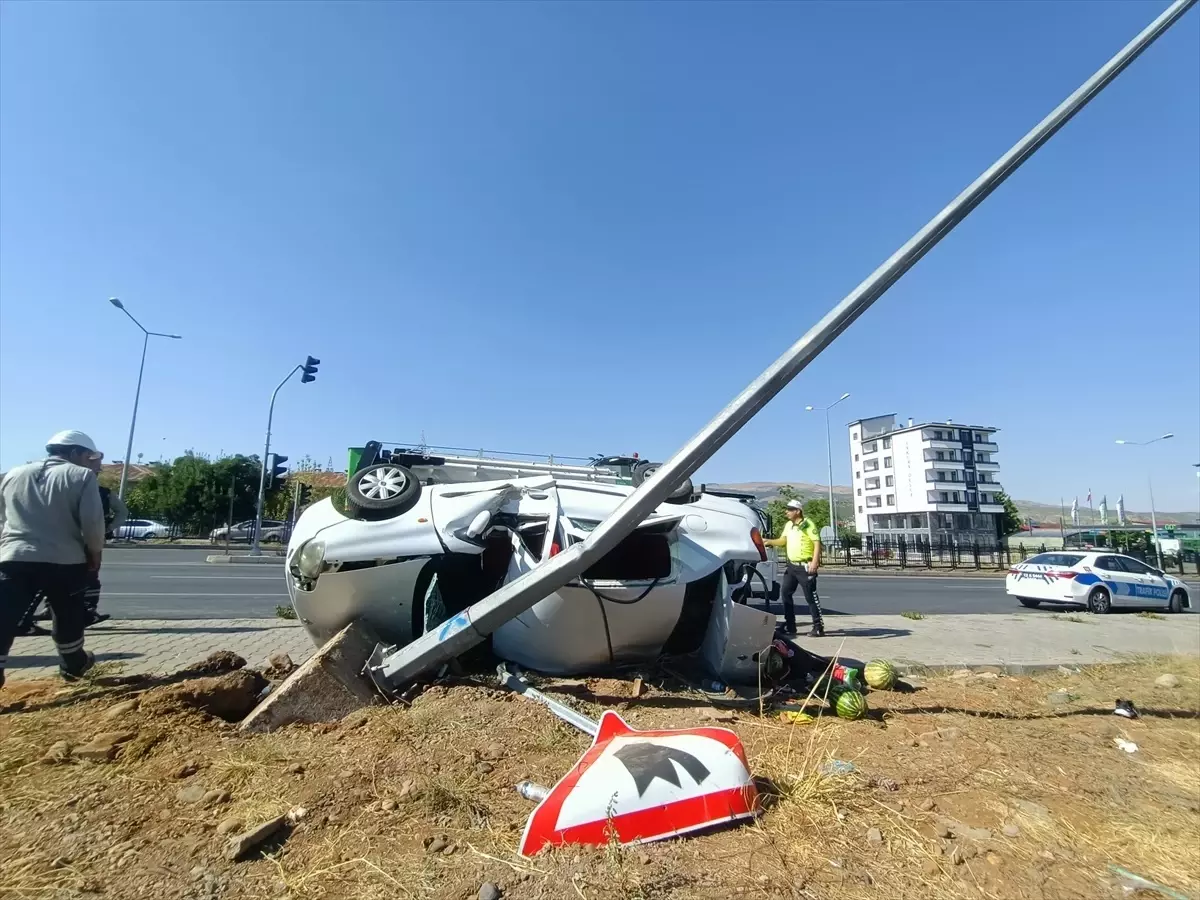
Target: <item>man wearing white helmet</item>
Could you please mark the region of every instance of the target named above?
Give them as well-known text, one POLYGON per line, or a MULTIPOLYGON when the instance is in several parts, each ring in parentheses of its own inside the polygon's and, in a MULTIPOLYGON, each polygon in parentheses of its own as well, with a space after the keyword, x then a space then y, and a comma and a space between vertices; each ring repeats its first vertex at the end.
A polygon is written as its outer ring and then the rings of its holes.
POLYGON ((105 518, 96 476, 90 468, 101 456, 90 437, 79 431, 61 431, 47 442, 47 459, 14 468, 0 482, 0 686, 17 627, 40 595, 44 595, 53 617, 53 635, 60 658, 60 674, 69 679, 77 678, 93 666, 94 658, 83 646, 87 612, 84 600, 91 574, 99 569, 104 544, 105 518))

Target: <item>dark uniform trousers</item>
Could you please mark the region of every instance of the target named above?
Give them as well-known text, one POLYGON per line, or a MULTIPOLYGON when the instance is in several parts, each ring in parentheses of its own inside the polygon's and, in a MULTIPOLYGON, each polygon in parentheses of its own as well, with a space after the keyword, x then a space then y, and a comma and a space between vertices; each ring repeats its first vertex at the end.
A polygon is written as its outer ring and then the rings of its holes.
POLYGON ((85 564, 71 565, 24 561, 0 561, 0 680, 18 628, 44 596, 53 618, 52 633, 61 660, 60 669, 67 675, 79 675, 87 667, 87 655, 84 650, 84 629, 89 617, 85 597, 93 575, 85 564))
POLYGON ((794 631, 796 627, 795 617, 794 596, 797 587, 801 588, 815 628, 823 629, 822 612, 816 590, 817 575, 810 575, 807 570, 808 561, 793 563, 788 561, 781 587, 781 597, 784 610, 785 624, 787 628, 794 631))

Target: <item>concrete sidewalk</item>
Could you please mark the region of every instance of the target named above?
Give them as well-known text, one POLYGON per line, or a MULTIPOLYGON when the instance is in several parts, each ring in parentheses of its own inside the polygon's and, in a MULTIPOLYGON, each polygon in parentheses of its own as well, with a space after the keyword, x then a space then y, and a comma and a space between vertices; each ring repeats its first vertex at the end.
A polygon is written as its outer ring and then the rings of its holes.
MULTIPOLYGON (((1115 660, 1127 655, 1172 654, 1200 655, 1200 615, 1187 613, 1155 619, 1129 614, 1103 616, 1046 614, 938 615, 915 621, 894 615, 828 616, 826 638, 800 638, 801 645, 823 656, 837 654, 861 661, 883 656, 900 664, 950 668, 992 665, 1019 671, 1026 668, 1085 664, 1115 660)), ((96 653, 98 661, 119 664, 123 674, 171 672, 220 649, 239 653, 251 666, 263 666, 269 653, 283 650, 299 665, 315 651, 307 634, 297 622, 274 619, 202 619, 194 620, 112 620, 87 631, 87 647, 96 653)), ((56 673, 58 661, 50 638, 18 638, 10 655, 7 678, 44 677, 56 673)))

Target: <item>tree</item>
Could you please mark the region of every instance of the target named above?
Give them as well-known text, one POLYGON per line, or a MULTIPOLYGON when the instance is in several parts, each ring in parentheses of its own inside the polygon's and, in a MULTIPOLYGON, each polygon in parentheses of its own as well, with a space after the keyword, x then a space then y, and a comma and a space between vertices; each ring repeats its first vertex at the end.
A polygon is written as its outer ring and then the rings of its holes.
POLYGON ((778 497, 768 502, 767 511, 771 521, 772 535, 777 536, 781 534, 783 528, 787 521, 786 515, 787 503, 792 500, 799 499, 803 501, 805 518, 812 521, 819 529, 828 525, 830 520, 828 500, 821 498, 812 498, 804 500, 796 490, 790 485, 785 485, 780 490, 778 497))
POLYGON ((1001 491, 996 493, 996 501, 1004 506, 1005 511, 999 518, 998 527, 1001 535, 1006 537, 1021 532, 1021 518, 1017 506, 1005 492, 1001 491))
POLYGON ((226 522, 230 514, 231 499, 233 522, 254 517, 261 468, 258 457, 237 455, 211 461, 201 455, 188 453, 172 462, 154 465, 149 475, 132 484, 126 499, 132 516, 155 519, 180 528, 186 534, 201 535, 226 522))

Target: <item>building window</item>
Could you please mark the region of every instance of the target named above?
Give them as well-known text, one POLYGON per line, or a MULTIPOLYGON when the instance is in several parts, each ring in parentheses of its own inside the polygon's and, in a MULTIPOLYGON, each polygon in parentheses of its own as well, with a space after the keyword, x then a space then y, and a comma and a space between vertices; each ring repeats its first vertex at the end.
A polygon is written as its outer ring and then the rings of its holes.
POLYGON ((886 494, 886 505, 891 506, 895 506, 895 494, 886 494))
POLYGON ((944 503, 949 502, 949 496, 948 492, 942 491, 940 494, 940 500, 944 503))
POLYGON ((975 432, 975 442, 982 442, 986 439, 983 434, 979 432, 975 432))
POLYGON ((857 496, 861 496, 862 494, 862 489, 860 488, 859 487, 856 491, 857 496))
POLYGON ((892 458, 884 456, 884 468, 892 468, 892 458))
POLYGON ((923 517, 919 515, 912 515, 910 518, 910 527, 913 529, 920 529, 924 527, 923 517))
POLYGON ((857 462, 859 461, 859 454, 855 454, 854 457, 854 461, 857 462))
POLYGON ((990 503, 989 495, 985 493, 982 493, 979 495, 980 499, 980 503, 985 505, 990 503))
POLYGON ((941 440, 943 435, 941 430, 934 430, 934 440, 941 440))
POLYGON ((894 486, 894 477, 890 475, 885 477, 885 486, 890 487, 894 486))
POLYGON ((974 503, 976 500, 976 493, 973 491, 966 491, 967 503, 974 503))
POLYGON ((852 439, 857 441, 858 437, 858 432, 852 432, 852 439))
POLYGON ((959 530, 969 530, 971 527, 971 516, 968 514, 960 514, 956 516, 956 525, 959 530))
POLYGON ((956 491, 953 494, 953 503, 961 503, 961 496, 960 492, 956 491))
POLYGON ((945 459, 944 451, 938 449, 935 453, 935 459, 941 461, 945 459))
POLYGON ((875 453, 878 449, 878 444, 875 440, 871 442, 862 444, 862 452, 865 454, 875 453))
POLYGON ((883 449, 890 449, 892 445, 891 438, 883 438, 883 449))
POLYGON ((864 483, 866 490, 876 490, 880 488, 879 477, 867 479, 864 483))
POLYGON ((857 506, 857 512, 861 514, 864 510, 862 505, 857 506))
POLYGON ((868 496, 865 501, 868 508, 879 508, 881 505, 881 498, 877 496, 868 496))
POLYGON ((946 481, 946 473, 943 471, 936 471, 936 481, 946 481))
POLYGON ((878 470, 879 466, 878 460, 872 460, 864 462, 864 471, 870 472, 878 470))

